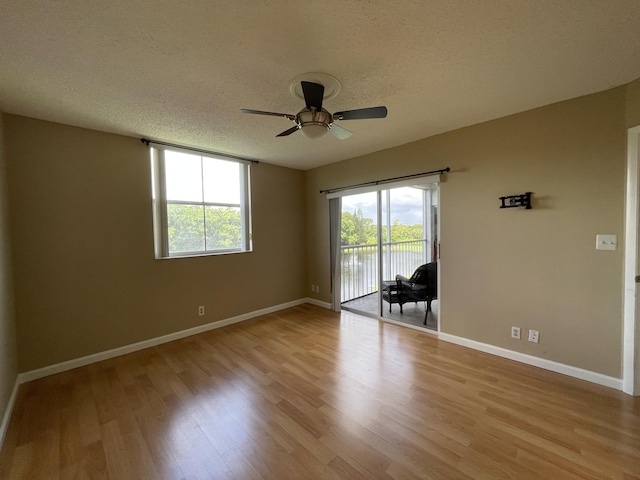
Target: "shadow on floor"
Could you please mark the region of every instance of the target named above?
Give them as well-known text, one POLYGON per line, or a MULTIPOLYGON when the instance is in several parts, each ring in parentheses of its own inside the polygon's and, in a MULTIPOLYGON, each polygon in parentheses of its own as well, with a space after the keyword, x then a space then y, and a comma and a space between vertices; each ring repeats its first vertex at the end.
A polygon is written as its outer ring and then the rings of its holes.
MULTIPOLYGON (((408 303, 404 304, 403 311, 401 315, 399 306, 395 304, 391 306, 391 312, 389 312, 389 304, 383 301, 383 317, 392 320, 431 330, 437 330, 437 325, 439 309, 439 304, 437 299, 432 302, 432 312, 429 313, 426 327, 423 323, 426 309, 426 302, 408 303)), ((342 308, 378 318, 378 291, 374 293, 342 303, 342 308)))

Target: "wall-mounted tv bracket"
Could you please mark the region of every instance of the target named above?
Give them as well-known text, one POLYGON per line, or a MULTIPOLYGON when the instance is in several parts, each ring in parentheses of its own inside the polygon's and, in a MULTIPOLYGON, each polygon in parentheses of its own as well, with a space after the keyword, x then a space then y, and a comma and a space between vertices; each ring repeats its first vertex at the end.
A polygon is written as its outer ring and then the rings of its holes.
POLYGON ((531 209, 531 196, 532 192, 526 192, 526 193, 518 195, 499 197, 501 204, 500 208, 507 208, 524 207, 527 209, 531 209))

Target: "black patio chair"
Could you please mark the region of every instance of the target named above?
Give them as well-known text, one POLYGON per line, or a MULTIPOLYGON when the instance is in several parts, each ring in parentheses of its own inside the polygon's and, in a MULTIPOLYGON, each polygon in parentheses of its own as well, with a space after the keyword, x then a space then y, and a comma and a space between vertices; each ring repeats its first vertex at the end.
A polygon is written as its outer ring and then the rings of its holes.
POLYGON ((422 301, 426 302, 426 308, 424 324, 426 325, 428 314, 431 310, 431 301, 437 298, 437 262, 432 262, 418 267, 410 278, 397 274, 395 282, 391 281, 384 282, 383 299, 390 303, 390 312, 392 303, 398 303, 400 306, 400 314, 404 313, 402 307, 404 303, 422 301))

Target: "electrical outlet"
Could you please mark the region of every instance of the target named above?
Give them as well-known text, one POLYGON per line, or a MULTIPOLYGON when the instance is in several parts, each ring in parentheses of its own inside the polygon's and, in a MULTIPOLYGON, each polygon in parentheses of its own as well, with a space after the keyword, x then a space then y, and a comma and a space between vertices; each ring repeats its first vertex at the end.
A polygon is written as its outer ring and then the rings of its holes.
POLYGON ((315 290, 318 294, 320 291, 320 289, 319 285, 316 285, 316 288, 315 290))
POLYGON ((311 291, 314 292, 315 292, 316 287, 313 283, 311 286, 311 291))
POLYGON ((529 330, 529 334, 528 339, 529 342, 538 343, 539 343, 539 331, 535 330, 529 330))
POLYGON ((520 327, 511 326, 511 337, 515 339, 521 339, 521 331, 520 327))
POLYGON ((205 307, 203 306, 199 306, 198 309, 198 315, 200 316, 204 316, 205 314, 205 307))

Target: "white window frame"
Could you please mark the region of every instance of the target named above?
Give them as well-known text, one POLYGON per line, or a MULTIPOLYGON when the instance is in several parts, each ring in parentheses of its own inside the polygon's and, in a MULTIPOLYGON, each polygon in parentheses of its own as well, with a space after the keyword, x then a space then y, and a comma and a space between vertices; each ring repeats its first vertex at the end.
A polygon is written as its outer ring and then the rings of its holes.
POLYGON ((251 252, 252 248, 251 217, 250 186, 250 162, 218 155, 210 155, 198 153, 185 149, 150 147, 151 159, 152 192, 153 206, 154 250, 155 259, 163 259, 251 252), (214 202, 182 201, 168 201, 166 194, 165 155, 166 151, 180 152, 195 156, 233 162, 240 164, 240 204, 230 204, 214 202), (205 236, 205 250, 186 252, 170 253, 169 247, 167 207, 168 203, 222 207, 239 207, 241 214, 241 246, 237 248, 210 250, 206 250, 206 232, 205 236))

